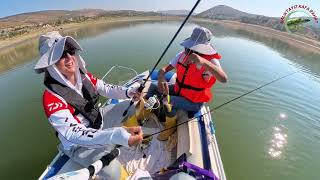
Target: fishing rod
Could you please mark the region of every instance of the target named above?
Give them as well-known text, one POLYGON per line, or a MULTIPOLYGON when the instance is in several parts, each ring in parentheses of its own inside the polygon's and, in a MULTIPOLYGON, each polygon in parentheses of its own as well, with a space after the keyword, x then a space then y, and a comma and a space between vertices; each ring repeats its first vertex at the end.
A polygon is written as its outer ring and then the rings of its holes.
MULTIPOLYGON (((177 36, 180 32, 183 27, 189 18, 192 14, 196 7, 197 7, 201 0, 197 0, 197 1, 187 16, 183 22, 180 26, 178 30, 173 37, 163 52, 158 60, 154 66, 146 79, 150 79, 149 78, 157 66, 160 62, 167 51, 177 36)), ((140 86, 138 89, 138 92, 141 93, 144 88, 147 81, 145 80, 140 86)), ((133 100, 131 100, 129 105, 125 111, 124 110, 123 116, 127 116, 125 115, 127 114, 129 109, 132 105, 133 104, 133 100)))
MULTIPOLYGON (((116 145, 114 149, 109 153, 104 156, 99 160, 98 160, 89 166, 89 167, 85 168, 75 171, 65 173, 51 177, 50 180, 67 179, 81 179, 79 180, 85 179, 87 180, 95 175, 104 167, 109 165, 111 161, 117 157, 120 153, 119 149, 122 145, 116 145)), ((181 125, 189 122, 210 113, 238 99, 254 92, 262 88, 275 82, 297 73, 298 72, 293 72, 286 75, 273 80, 252 90, 245 93, 222 104, 213 108, 213 109, 208 112, 196 117, 194 117, 186 121, 180 123, 175 126, 168 128, 162 130, 143 137, 143 139, 147 139, 152 136, 159 134, 170 129, 175 128, 181 125)))
POLYGON ((161 130, 161 131, 148 135, 144 136, 144 139, 146 139, 157 134, 161 134, 160 133, 168 130, 171 129, 175 128, 181 125, 196 119, 202 117, 207 114, 212 113, 213 111, 218 109, 238 99, 254 92, 264 87, 282 79, 292 75, 298 72, 293 72, 288 74, 287 74, 271 81, 252 90, 245 93, 222 104, 215 107, 208 112, 196 117, 194 117, 186 121, 180 123, 175 126, 161 130))

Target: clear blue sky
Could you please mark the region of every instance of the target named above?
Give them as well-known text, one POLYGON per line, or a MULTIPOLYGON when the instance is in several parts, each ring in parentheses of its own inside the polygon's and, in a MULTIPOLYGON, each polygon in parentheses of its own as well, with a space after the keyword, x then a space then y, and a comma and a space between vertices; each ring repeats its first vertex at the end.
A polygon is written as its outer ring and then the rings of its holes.
MULTIPOLYGON (((70 10, 88 8, 96 8, 110 10, 114 10, 125 9, 149 11, 166 10, 171 10, 190 9, 197 0, 1 0, 0 11, 0 17, 8 16, 26 12, 45 10, 70 10)), ((269 16, 280 17, 285 10, 292 5, 299 4, 307 5, 313 9, 318 17, 320 16, 320 0, 264 0, 266 1, 260 0, 202 0, 196 11, 197 12, 201 12, 217 5, 227 5, 242 11, 251 13, 269 16)))

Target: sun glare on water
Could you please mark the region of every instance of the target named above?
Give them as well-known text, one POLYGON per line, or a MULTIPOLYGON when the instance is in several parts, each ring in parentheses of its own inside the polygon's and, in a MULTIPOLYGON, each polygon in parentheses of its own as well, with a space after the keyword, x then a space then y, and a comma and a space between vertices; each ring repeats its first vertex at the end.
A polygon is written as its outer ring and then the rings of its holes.
POLYGON ((278 118, 281 120, 283 120, 287 119, 287 115, 284 113, 280 113, 278 118))
POLYGON ((287 132, 286 134, 287 129, 283 124, 282 125, 283 121, 287 119, 287 114, 283 113, 279 113, 279 114, 276 119, 276 123, 277 125, 273 127, 271 140, 270 143, 268 151, 268 155, 269 154, 271 158, 276 159, 280 159, 282 156, 284 148, 287 143, 287 132))

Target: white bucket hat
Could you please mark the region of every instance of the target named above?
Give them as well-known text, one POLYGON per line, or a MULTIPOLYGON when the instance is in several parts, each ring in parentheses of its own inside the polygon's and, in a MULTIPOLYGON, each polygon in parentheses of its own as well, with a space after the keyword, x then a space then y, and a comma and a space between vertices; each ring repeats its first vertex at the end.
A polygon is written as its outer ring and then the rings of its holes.
POLYGON ((217 53, 213 46, 210 44, 211 36, 212 38, 212 33, 207 29, 203 27, 195 27, 190 37, 186 39, 181 43, 179 44, 186 48, 190 49, 199 53, 207 55, 215 54, 217 53))
MULTIPOLYGON (((41 56, 34 68, 36 72, 36 73, 40 73, 44 72, 44 69, 54 64, 59 61, 63 53, 65 47, 65 43, 67 42, 71 45, 77 50, 83 51, 82 50, 82 49, 77 41, 73 38, 69 36, 65 36, 65 37, 61 36, 58 31, 52 31, 40 36, 39 41, 39 48, 40 56, 41 56)), ((85 63, 80 55, 76 55, 77 60, 78 62, 79 68, 86 72, 85 65, 85 63)))

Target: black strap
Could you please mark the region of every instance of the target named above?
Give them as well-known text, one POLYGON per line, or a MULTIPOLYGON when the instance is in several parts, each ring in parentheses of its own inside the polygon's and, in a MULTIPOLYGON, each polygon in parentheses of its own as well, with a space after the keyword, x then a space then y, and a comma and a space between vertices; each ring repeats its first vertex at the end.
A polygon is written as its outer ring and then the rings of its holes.
POLYGON ((189 67, 187 66, 189 65, 184 65, 183 63, 179 62, 177 63, 185 68, 189 67))
POLYGON ((79 112, 76 108, 73 114, 71 115, 76 116, 81 113, 80 112, 80 110, 79 112))
POLYGON ((178 83, 179 79, 178 81, 178 78, 176 78, 177 83, 179 87, 179 89, 177 93, 178 97, 179 96, 183 87, 181 86, 179 86, 182 84, 184 84, 185 78, 190 66, 188 63, 188 65, 184 65, 181 63, 179 64, 183 65, 181 66, 185 68, 185 70, 182 78, 182 82, 181 82, 178 83), (181 84, 179 85, 179 83, 181 84))
POLYGON ((84 98, 80 96, 80 95, 70 88, 60 83, 49 75, 45 80, 44 84, 52 91, 61 96, 67 103, 71 105, 75 108, 75 113, 74 111, 73 115, 81 114, 90 122, 89 126, 96 129, 100 128, 100 127, 102 123, 102 118, 100 113, 98 109, 94 107, 99 97, 90 81, 87 79, 83 73, 81 73, 81 77, 83 81, 82 91, 84 98))
POLYGON ((183 88, 188 89, 196 91, 202 91, 206 89, 204 88, 199 88, 195 87, 185 84, 182 83, 177 79, 176 78, 176 82, 181 90, 183 88))

